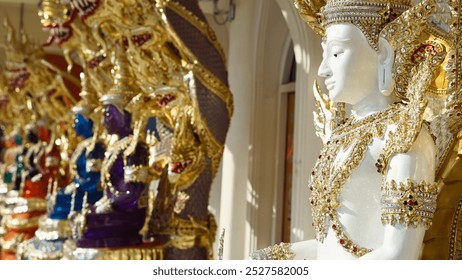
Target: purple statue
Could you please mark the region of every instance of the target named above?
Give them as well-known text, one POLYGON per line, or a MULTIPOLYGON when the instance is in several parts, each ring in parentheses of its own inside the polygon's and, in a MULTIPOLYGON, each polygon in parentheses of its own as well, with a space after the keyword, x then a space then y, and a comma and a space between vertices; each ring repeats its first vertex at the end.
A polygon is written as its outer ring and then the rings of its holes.
POLYGON ((115 104, 105 103, 103 124, 109 134, 116 134, 120 140, 109 146, 102 170, 102 179, 105 192, 104 197, 92 207, 88 209, 85 218, 85 229, 81 237, 77 242, 77 246, 83 248, 111 248, 137 245, 142 243, 142 237, 139 233, 143 226, 146 218, 147 196, 147 179, 148 149, 144 143, 137 143, 135 150, 131 155, 125 157, 124 152, 132 142, 131 115, 126 111, 119 109, 115 104))

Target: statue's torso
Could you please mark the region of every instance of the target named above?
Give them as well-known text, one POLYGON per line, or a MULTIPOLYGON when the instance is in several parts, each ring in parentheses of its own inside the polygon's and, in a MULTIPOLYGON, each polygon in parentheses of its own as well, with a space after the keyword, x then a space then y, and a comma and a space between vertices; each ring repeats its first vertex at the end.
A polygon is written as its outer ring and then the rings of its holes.
POLYGON ((314 225, 319 243, 317 256, 321 259, 331 259, 335 258, 350 259, 362 256, 383 244, 384 228, 381 221, 381 190, 383 174, 378 166, 378 160, 387 145, 389 132, 396 129, 396 120, 401 111, 400 105, 393 105, 387 110, 376 113, 357 121, 351 119, 333 131, 328 142, 326 143, 312 172, 311 199, 314 225))
MULTIPOLYGON (((352 173, 349 179, 345 182, 339 195, 340 206, 337 210, 337 214, 345 232, 353 242, 363 247, 371 249, 379 247, 383 240, 384 232, 384 228, 381 222, 381 210, 380 206, 381 192, 381 174, 376 171, 375 164, 377 159, 385 143, 384 139, 375 138, 369 145, 364 158, 358 167, 352 173)), ((332 223, 329 223, 329 229, 323 243, 319 242, 318 247, 318 259, 354 259, 355 257, 344 249, 340 244, 335 232, 332 228, 332 223)), ((334 166, 340 166, 344 163, 345 157, 349 156, 351 147, 344 152, 339 154, 333 162, 334 166)))

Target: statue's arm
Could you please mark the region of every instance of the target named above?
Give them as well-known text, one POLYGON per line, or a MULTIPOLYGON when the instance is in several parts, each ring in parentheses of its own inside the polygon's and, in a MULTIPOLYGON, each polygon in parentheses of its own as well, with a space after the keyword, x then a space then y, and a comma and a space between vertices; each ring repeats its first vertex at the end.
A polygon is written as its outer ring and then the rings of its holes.
MULTIPOLYGON (((428 130, 424 127, 419 134, 411 149, 406 153, 397 154, 391 158, 388 171, 385 178, 387 182, 395 181, 398 185, 402 184, 405 188, 409 188, 409 181, 419 185, 423 181, 430 184, 434 182, 435 167, 435 148, 434 143, 428 130)), ((382 246, 363 256, 362 259, 417 259, 420 253, 426 228, 425 220, 415 221, 409 225, 404 220, 383 221, 385 229, 384 238, 382 246)), ((407 205, 408 196, 397 199, 397 210, 400 204, 406 204, 404 209, 408 210, 411 206, 415 210, 423 204, 422 200, 418 206, 412 205, 407 205)), ((408 218, 414 218, 419 219, 418 214, 407 212, 409 214, 408 218)), ((382 213, 387 208, 382 205, 382 213)), ((416 201, 416 194, 411 200, 416 201)))

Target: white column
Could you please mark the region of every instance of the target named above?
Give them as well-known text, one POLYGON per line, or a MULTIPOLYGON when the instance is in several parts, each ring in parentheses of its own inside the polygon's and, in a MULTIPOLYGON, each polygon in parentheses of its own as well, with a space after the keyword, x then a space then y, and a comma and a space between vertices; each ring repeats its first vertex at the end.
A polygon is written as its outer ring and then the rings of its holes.
POLYGON ((230 86, 234 97, 234 112, 227 138, 223 159, 223 171, 221 188, 221 202, 219 224, 219 232, 222 228, 226 229, 224 251, 224 259, 242 259, 247 257, 249 251, 251 231, 251 223, 248 216, 249 203, 247 198, 249 186, 249 171, 251 164, 251 136, 254 105, 255 79, 256 40, 258 35, 259 12, 262 0, 251 1, 247 0, 236 0, 236 16, 229 26, 230 34, 228 64, 230 86))
POLYGON ((312 88, 314 81, 317 76, 317 70, 322 58, 321 40, 317 35, 313 33, 306 23, 300 17, 293 3, 293 0, 276 0, 280 7, 286 20, 293 41, 296 61, 297 65, 296 82, 294 143, 293 179, 291 221, 291 242, 314 238, 314 231, 311 225, 312 222, 311 211, 309 204, 309 192, 307 187, 310 173, 321 147, 321 142, 316 138, 313 122, 314 100, 312 88))

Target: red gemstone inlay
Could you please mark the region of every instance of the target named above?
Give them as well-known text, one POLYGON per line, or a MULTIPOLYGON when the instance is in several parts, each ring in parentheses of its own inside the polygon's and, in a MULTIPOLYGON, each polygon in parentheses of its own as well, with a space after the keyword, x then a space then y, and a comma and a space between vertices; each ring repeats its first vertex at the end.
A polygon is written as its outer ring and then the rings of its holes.
POLYGON ((358 250, 358 248, 357 247, 353 247, 353 252, 355 252, 355 254, 358 250))
POLYGON ((175 100, 176 100, 176 96, 172 94, 168 93, 161 96, 157 97, 156 103, 160 106, 163 107, 170 103, 171 102, 175 100))
POLYGON ((187 167, 192 163, 192 160, 189 159, 183 162, 173 162, 172 165, 172 172, 179 174, 183 172, 186 168, 187 167))
POLYGON ((409 200, 408 203, 408 205, 412 206, 413 204, 414 206, 414 202, 411 200, 409 200))
POLYGON ((340 241, 339 241, 341 245, 344 245, 345 241, 346 240, 340 239, 340 241))
POLYGON ((337 229, 336 225, 332 225, 332 229, 335 230, 337 229))
POLYGON ((100 55, 98 56, 93 58, 87 62, 87 66, 91 69, 93 69, 99 65, 105 58, 105 56, 104 55, 100 55))
POLYGON ((137 35, 133 35, 131 38, 131 40, 137 47, 141 46, 152 38, 152 35, 147 33, 143 34, 137 35))

